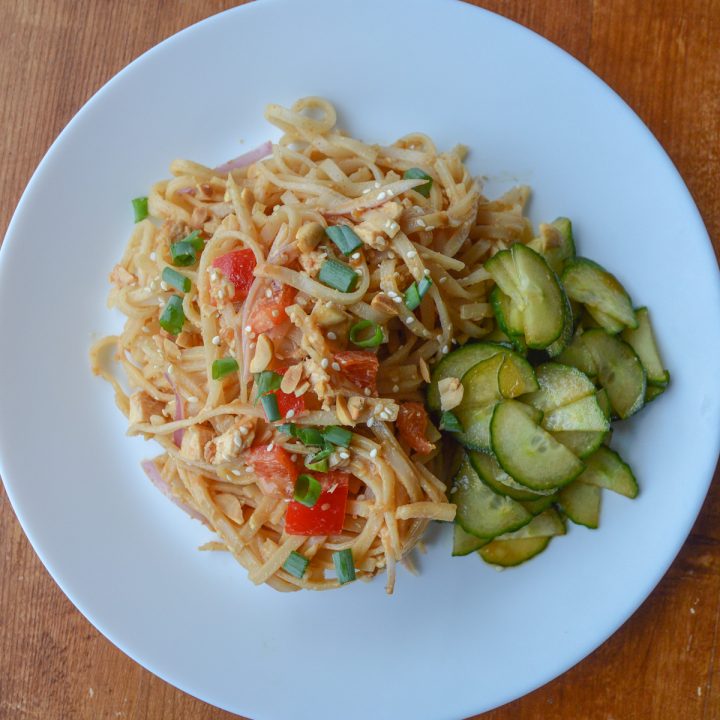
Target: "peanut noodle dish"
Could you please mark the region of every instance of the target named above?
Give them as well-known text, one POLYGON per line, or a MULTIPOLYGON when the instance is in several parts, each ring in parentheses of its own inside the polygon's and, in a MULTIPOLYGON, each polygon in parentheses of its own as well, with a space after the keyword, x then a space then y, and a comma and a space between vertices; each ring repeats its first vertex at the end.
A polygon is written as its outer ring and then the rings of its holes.
POLYGON ((116 404, 128 419, 128 433, 157 441, 163 452, 142 467, 158 488, 216 535, 201 549, 231 552, 255 584, 266 583, 278 590, 329 589, 385 571, 387 592, 393 592, 398 562, 414 570, 410 553, 432 520, 454 522, 454 555, 476 552, 493 565, 515 565, 545 549, 551 537, 565 533, 565 517, 592 527, 602 486, 632 496, 637 487, 629 469, 607 445, 610 418, 626 418, 667 386, 668 375, 660 365, 654 382, 647 367, 655 350, 647 316, 634 310, 617 279, 591 261, 575 258, 569 220, 540 226, 537 238, 524 212, 530 190, 520 186, 491 201, 464 164, 468 149, 461 145, 441 152, 427 135, 412 133, 389 145, 367 144, 338 129, 332 103, 310 96, 287 108, 269 104, 264 117, 284 134, 214 169, 185 159, 171 162, 170 176, 133 201, 136 222, 125 251, 112 273, 109 303, 126 317, 121 334, 100 339, 91 350, 93 370, 114 385, 116 404))

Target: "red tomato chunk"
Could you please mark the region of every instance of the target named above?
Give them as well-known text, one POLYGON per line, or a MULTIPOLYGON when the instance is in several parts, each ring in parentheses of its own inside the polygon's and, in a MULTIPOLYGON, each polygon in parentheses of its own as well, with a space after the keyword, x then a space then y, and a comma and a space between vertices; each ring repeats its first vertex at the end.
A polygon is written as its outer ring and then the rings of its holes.
POLYGON ((331 471, 327 473, 311 473, 322 484, 322 491, 314 506, 310 508, 294 500, 289 503, 285 519, 285 530, 287 534, 294 535, 316 536, 335 535, 341 533, 344 523, 348 493, 348 485, 352 476, 348 473, 337 471, 331 471))
POLYGON ((212 263, 212 267, 220 271, 228 282, 232 283, 234 287, 234 294, 230 301, 237 302, 244 300, 247 295, 254 278, 253 272, 256 266, 256 260, 254 252, 248 249, 243 249, 230 252, 216 258, 212 263))

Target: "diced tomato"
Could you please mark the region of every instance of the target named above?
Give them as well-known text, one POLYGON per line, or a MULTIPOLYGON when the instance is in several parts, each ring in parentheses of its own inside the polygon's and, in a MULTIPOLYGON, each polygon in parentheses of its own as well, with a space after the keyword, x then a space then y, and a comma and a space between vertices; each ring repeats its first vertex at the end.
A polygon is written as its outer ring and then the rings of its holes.
POLYGON ((310 536, 333 535, 339 534, 342 530, 345 516, 348 493, 348 485, 352 475, 339 471, 331 471, 327 473, 312 473, 322 486, 322 492, 312 509, 294 500, 289 503, 285 519, 285 532, 291 535, 303 535, 310 536))
POLYGON ((376 384, 377 375, 379 367, 379 362, 377 356, 372 351, 343 351, 335 354, 334 358, 340 367, 340 372, 343 376, 357 387, 361 389, 369 389, 373 395, 377 393, 376 384))
POLYGON ((271 288, 271 297, 264 295, 251 308, 248 320, 248 324, 255 333, 264 333, 281 324, 288 319, 284 309, 293 303, 297 292, 294 288, 273 281, 271 288))
POLYGON ((421 454, 426 454, 435 449, 434 445, 428 441, 425 434, 428 422, 428 416, 423 404, 416 402, 405 402, 400 405, 397 421, 397 426, 401 436, 415 451, 421 454))
POLYGON ((256 266, 256 260, 254 252, 248 248, 229 252, 216 258, 212 263, 212 267, 219 270, 227 281, 232 283, 234 287, 234 295, 230 300, 235 303, 244 300, 247 295, 254 278, 253 272, 256 266))
POLYGON ((293 394, 284 393, 281 389, 273 392, 276 395, 279 411, 282 418, 286 418, 288 411, 292 410, 293 414, 292 417, 295 417, 306 409, 305 401, 303 396, 297 397, 293 394))
POLYGON ((285 449, 274 445, 259 445, 246 450, 242 456, 247 465, 253 468, 253 472, 257 475, 260 486, 264 493, 271 495, 291 496, 299 472, 290 455, 285 449))

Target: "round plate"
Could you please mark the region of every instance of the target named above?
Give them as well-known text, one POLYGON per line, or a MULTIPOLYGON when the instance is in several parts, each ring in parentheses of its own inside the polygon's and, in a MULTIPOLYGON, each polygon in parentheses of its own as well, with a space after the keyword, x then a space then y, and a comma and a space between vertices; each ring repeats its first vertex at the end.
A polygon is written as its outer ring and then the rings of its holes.
POLYGON ((458 718, 508 702, 557 676, 597 647, 630 616, 661 578, 689 532, 706 492, 718 453, 720 383, 716 359, 720 354, 718 269, 698 211, 666 154, 627 106, 593 74, 556 47, 514 23, 462 3, 443 1, 264 0, 211 18, 162 43, 126 68, 85 105, 48 152, 23 195, 0 255, 0 458, 8 494, 29 539, 58 584, 96 627, 134 659, 170 683, 217 706, 259 719, 458 718), (147 483, 137 462, 155 449, 124 434, 125 421, 113 405, 111 389, 89 373, 88 349, 93 337, 117 327, 120 320, 105 309, 108 273, 123 251, 132 223, 129 201, 165 175, 171 159, 182 156, 214 165, 276 134, 263 120, 263 107, 313 93, 336 102, 342 127, 365 139, 387 142, 413 130, 429 133, 443 149, 460 142, 471 146, 471 170, 487 177, 489 195, 519 181, 533 186, 532 220, 571 216, 581 252, 607 266, 626 284, 636 304, 649 305, 673 383, 668 393, 616 431, 618 448, 635 470, 643 492, 635 503, 606 492, 600 530, 573 529, 534 561, 499 574, 474 557, 451 559, 448 528, 432 531, 418 578, 401 571, 394 597, 385 596, 383 581, 356 583, 333 592, 282 594, 252 584, 228 556, 194 550, 210 536, 147 483))

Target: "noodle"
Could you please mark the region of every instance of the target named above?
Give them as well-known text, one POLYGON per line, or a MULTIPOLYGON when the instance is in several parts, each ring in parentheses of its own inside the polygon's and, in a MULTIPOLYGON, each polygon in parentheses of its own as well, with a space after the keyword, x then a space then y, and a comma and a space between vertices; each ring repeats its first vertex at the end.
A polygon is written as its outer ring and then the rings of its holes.
POLYGON ((172 179, 155 183, 148 198, 150 217, 136 224, 121 260, 112 272, 109 304, 127 317, 122 334, 101 339, 92 348, 92 370, 113 384, 117 405, 128 418, 128 432, 158 441, 164 453, 146 466, 154 483, 218 535, 202 549, 230 551, 254 583, 267 583, 279 590, 336 588, 347 579, 336 575, 336 554, 350 551, 357 578, 366 579, 386 569, 388 592, 392 592, 397 567, 419 540, 429 520, 453 521, 456 507, 447 500, 445 479, 430 471, 441 466, 434 443, 441 437, 421 407, 428 362, 438 362, 454 343, 485 336, 490 309, 483 262, 506 243, 527 235, 527 188, 515 189, 495 202, 487 200, 463 163, 465 148, 441 154, 427 135, 410 134, 389 146, 370 145, 336 130, 336 110, 326 99, 301 98, 289 109, 270 104, 264 116, 284 133, 277 144, 247 154, 214 169, 182 159, 170 165, 172 179), (320 481, 318 504, 305 508, 310 524, 339 507, 337 526, 289 527, 293 482, 301 471, 320 481), (349 428, 348 443, 326 441, 327 452, 313 469, 302 468, 320 449, 305 443, 303 431, 325 433, 334 426, 349 428), (358 243, 346 255, 324 230, 330 226, 349 227, 358 243), (132 390, 129 394, 102 360, 110 347, 132 390), (190 262, 177 262, 174 253, 191 241, 199 244, 190 262), (168 307, 179 302, 182 323, 171 332, 168 307), (403 424, 410 407, 421 414, 423 430, 403 424), (278 426, 271 400, 283 401, 284 426, 278 426), (330 281, 324 271, 341 263, 341 279, 330 281), (248 268, 245 277, 235 265, 241 255, 248 268), (167 282, 179 273, 183 292, 167 282), (264 375, 276 382, 270 391, 260 383, 264 375), (420 293, 417 303, 409 303, 411 285, 420 293), (358 340, 359 327, 376 333, 358 340), (299 557, 305 563, 300 572, 291 563, 299 557))

